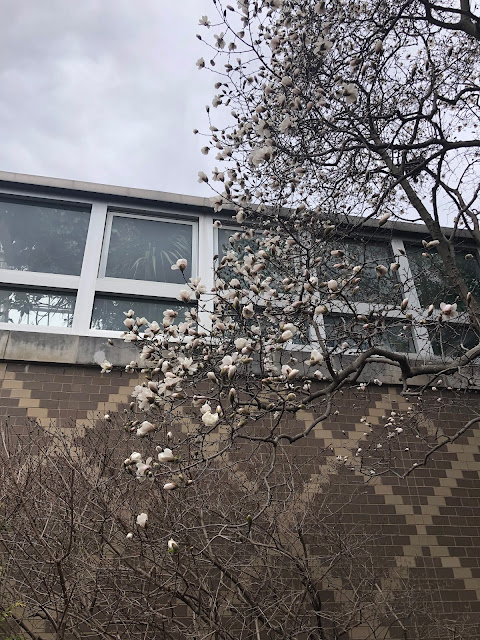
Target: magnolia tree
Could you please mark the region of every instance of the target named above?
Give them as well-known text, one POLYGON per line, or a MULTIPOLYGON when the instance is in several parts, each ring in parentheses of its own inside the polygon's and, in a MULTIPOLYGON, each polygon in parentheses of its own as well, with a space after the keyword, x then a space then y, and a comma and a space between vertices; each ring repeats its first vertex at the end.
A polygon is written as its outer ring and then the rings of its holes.
MULTIPOLYGON (((241 445, 266 447, 273 468, 279 447, 304 440, 328 418, 340 412, 345 391, 361 395, 387 381, 401 382, 410 406, 403 414, 386 415, 377 430, 362 416, 369 444, 338 460, 365 474, 393 473, 405 477, 436 450, 457 438, 480 420, 471 402, 465 422, 456 432, 425 425, 426 402, 444 406, 459 403, 478 378, 474 364, 480 354, 478 284, 478 147, 479 43, 478 20, 468 2, 326 2, 278 0, 239 1, 235 6, 213 1, 214 16, 200 18, 212 56, 197 61, 198 68, 210 67, 217 77, 213 109, 227 108, 228 114, 212 121, 202 153, 215 153, 221 168, 198 177, 218 191, 212 199, 220 241, 211 291, 197 278, 186 279, 179 299, 191 305, 183 317, 168 309, 159 323, 127 312, 125 340, 139 342, 148 380, 134 391, 139 412, 128 427, 139 437, 159 435, 160 451, 145 459, 136 451, 124 465, 137 476, 157 475, 164 465, 182 461, 182 472, 165 478, 166 491, 188 487, 193 470, 241 445), (386 244, 399 221, 422 221, 426 233, 422 247, 405 250, 403 243, 386 244), (395 450, 411 450, 402 440, 408 430, 423 445, 407 460, 397 461, 395 450), (169 445, 172 432, 177 437, 175 448, 169 445), (448 231, 440 223, 452 222, 448 231)), ((182 257, 171 267, 185 273, 188 264, 182 257)))

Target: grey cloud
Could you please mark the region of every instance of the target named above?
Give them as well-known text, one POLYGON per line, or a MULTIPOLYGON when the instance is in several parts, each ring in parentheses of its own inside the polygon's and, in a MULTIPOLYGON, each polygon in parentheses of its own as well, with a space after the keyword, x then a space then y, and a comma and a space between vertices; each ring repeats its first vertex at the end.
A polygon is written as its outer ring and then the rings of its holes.
POLYGON ((130 0, 29 0, 3 0, 0 27, 0 134, 2 141, 0 168, 4 170, 207 195, 209 190, 196 182, 197 170, 206 168, 211 161, 198 153, 203 142, 191 132, 194 127, 207 127, 204 106, 212 97, 212 82, 204 72, 198 72, 194 61, 206 52, 195 36, 199 16, 212 10, 212 0, 183 0, 177 3, 148 0, 134 3, 130 0))

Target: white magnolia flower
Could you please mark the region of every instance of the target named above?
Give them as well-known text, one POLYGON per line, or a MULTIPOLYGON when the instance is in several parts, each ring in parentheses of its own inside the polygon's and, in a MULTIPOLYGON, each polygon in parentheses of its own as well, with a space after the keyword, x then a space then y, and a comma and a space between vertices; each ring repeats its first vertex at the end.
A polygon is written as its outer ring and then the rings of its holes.
POLYGON ((207 155, 208 154, 210 150, 208 146, 205 146, 201 148, 201 152, 203 155, 207 155))
POLYGON ((388 270, 384 265, 377 265, 375 269, 377 274, 377 277, 380 278, 387 274, 388 270))
POLYGON ((109 361, 105 359, 101 364, 101 373, 110 373, 113 368, 113 364, 109 362, 109 361))
POLYGON ((249 304, 243 307, 242 312, 242 317, 246 319, 250 319, 254 317, 255 315, 255 311, 252 303, 249 304))
POLYGON ((223 49, 225 46, 225 41, 223 38, 224 34, 223 32, 218 35, 214 34, 214 37, 216 41, 216 44, 217 48, 223 49))
POLYGON ((293 369, 288 365, 283 365, 281 371, 282 371, 282 375, 288 379, 288 380, 292 380, 294 378, 299 374, 299 370, 297 369, 293 369))
POLYGON ((358 89, 355 84, 348 83, 343 85, 343 95, 347 104, 352 104, 356 102, 358 97, 358 89))
POLYGON ((285 132, 292 127, 293 123, 291 117, 287 114, 279 126, 279 129, 281 133, 285 133, 285 132))
POLYGON ((328 289, 332 292, 333 292, 337 291, 338 287, 338 283, 336 280, 332 279, 327 282, 328 289))
POLYGON ((191 291, 189 290, 183 289, 178 293, 177 298, 178 299, 183 302, 189 302, 191 298, 191 291))
POLYGON ((129 532, 126 536, 126 539, 129 540, 133 538, 133 533, 129 532))
POLYGON ((174 554, 179 550, 179 546, 172 537, 168 541, 168 549, 169 553, 174 554))
POLYGON ((206 15, 203 15, 199 20, 199 25, 202 26, 209 28, 211 23, 206 15))
POLYGON ((145 420, 137 430, 136 433, 137 436, 142 437, 146 435, 152 431, 155 430, 155 425, 145 420))
POLYGON ((440 303, 440 308, 443 316, 450 319, 455 317, 458 315, 457 310, 457 304, 448 304, 444 302, 440 303))
POLYGON ((188 263, 186 259, 182 258, 177 260, 175 264, 171 266, 172 271, 173 270, 179 270, 183 272, 186 270, 188 263))
POLYGON ((205 62, 203 57, 202 57, 197 60, 196 65, 199 68, 197 69, 201 69, 205 67, 205 62))
POLYGON ((149 410, 151 407, 155 399, 155 395, 152 390, 146 387, 140 386, 142 385, 137 385, 131 395, 137 399, 138 405, 141 410, 149 410))
POLYGON ((148 516, 146 513, 142 513, 138 515, 136 521, 138 526, 142 528, 145 528, 146 525, 148 520, 148 516))
POLYGON ((142 461, 142 457, 141 453, 137 452, 132 452, 132 453, 129 458, 125 460, 125 464, 135 464, 142 461))
POLYGON ((199 183, 208 182, 208 177, 203 171, 199 171, 198 174, 198 181, 199 183))
POLYGON ((141 479, 146 477, 148 475, 152 475, 147 473, 147 472, 151 471, 151 464, 152 458, 148 458, 145 463, 139 461, 136 465, 136 474, 137 478, 141 479))
POLYGON ((310 354, 310 359, 306 361, 309 366, 314 366, 322 364, 322 363, 324 359, 323 355, 317 350, 315 348, 310 354))
POLYGON ((264 162, 268 162, 271 158, 273 154, 273 147, 268 145, 258 148, 254 149, 251 153, 249 157, 250 162, 255 166, 259 166, 264 162))
POLYGON ((159 453, 158 456, 158 461, 163 463, 172 462, 175 460, 175 456, 173 454, 172 450, 168 448, 165 448, 164 451, 159 453))
POLYGON ((212 207, 213 207, 215 213, 216 212, 217 213, 222 210, 223 206, 223 197, 220 195, 216 195, 218 196, 213 197, 210 199, 212 207))
POLYGON ((202 421, 206 427, 213 427, 217 424, 219 419, 219 415, 216 413, 212 413, 208 411, 202 415, 202 421))

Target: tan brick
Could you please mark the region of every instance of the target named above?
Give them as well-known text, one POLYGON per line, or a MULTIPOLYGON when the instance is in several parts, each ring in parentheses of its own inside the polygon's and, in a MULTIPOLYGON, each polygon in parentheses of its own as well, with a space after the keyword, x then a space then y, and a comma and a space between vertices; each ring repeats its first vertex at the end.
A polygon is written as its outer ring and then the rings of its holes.
POLYGON ((29 407, 39 407, 40 403, 40 399, 34 399, 27 397, 22 397, 19 401, 19 402, 18 406, 22 408, 29 407))
POLYGON ((15 398, 29 398, 31 395, 31 390, 23 388, 18 388, 16 389, 12 389, 10 395, 10 397, 15 398))
POLYGON ((27 415, 28 417, 37 418, 48 418, 48 409, 37 407, 32 407, 27 409, 27 415))
POLYGON ((382 495, 391 494, 393 493, 393 487, 390 485, 385 485, 379 484, 375 486, 375 493, 378 494, 382 495))
MULTIPOLYGON (((22 381, 14 379, 5 379, 2 386, 6 389, 22 389, 23 385, 22 381)), ((9 372, 7 372, 6 375, 7 376, 9 372)))
POLYGON ((441 561, 443 567, 454 567, 459 568, 460 566, 460 559, 455 557, 443 557, 442 556, 441 561))
POLYGON ((455 579, 459 579, 470 578, 472 577, 472 573, 470 568, 462 567, 458 568, 456 567, 454 568, 453 569, 453 575, 455 579))

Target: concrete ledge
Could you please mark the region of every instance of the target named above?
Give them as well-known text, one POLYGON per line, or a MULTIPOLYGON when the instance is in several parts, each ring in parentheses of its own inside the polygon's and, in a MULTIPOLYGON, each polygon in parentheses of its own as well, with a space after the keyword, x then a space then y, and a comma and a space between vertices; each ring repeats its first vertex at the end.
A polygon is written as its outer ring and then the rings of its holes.
POLYGON ((102 337, 78 336, 35 332, 15 331, 2 331, 0 335, 0 359, 7 361, 16 361, 83 365, 87 366, 98 365, 106 359, 116 366, 124 366, 133 360, 139 362, 139 351, 134 344, 129 344, 118 338, 113 340, 113 346, 109 344, 107 338, 102 337))

